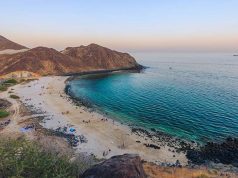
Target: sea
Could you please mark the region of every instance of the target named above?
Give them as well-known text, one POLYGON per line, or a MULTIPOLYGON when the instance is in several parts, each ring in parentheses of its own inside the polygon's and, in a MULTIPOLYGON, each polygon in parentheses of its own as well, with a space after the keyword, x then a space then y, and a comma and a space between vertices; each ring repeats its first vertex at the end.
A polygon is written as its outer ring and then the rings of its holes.
POLYGON ((133 53, 133 55, 139 63, 147 68, 140 72, 118 72, 107 74, 97 74, 78 77, 69 82, 70 93, 74 98, 87 103, 96 110, 122 123, 148 130, 156 130, 183 139, 204 143, 211 141, 219 142, 229 137, 238 137, 238 58, 229 53, 133 53))

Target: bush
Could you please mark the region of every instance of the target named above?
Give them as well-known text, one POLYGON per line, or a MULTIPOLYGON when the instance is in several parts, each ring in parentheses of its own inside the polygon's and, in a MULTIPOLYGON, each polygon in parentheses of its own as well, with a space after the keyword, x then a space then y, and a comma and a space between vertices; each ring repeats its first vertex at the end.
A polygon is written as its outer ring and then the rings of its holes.
POLYGON ((20 97, 16 95, 10 95, 10 98, 15 99, 19 99, 20 97))
POLYGON ((1 110, 0 111, 0 118, 4 118, 10 115, 9 114, 7 111, 1 110))
POLYGON ((78 177, 77 173, 76 165, 70 162, 69 158, 63 156, 59 157, 53 153, 49 153, 40 148, 35 142, 34 144, 23 139, 18 140, 0 140, 0 177, 26 177, 30 178, 43 177, 52 177, 50 178, 56 177, 61 178, 74 177, 78 177))
POLYGON ((41 146, 37 143, 28 141, 23 138, 16 140, 0 140, 0 177, 21 177, 34 178, 43 177, 56 178, 69 178, 73 177, 75 178, 80 177, 84 171, 96 163, 97 160, 93 157, 89 157, 84 155, 74 155, 74 161, 68 156, 61 154, 53 148, 49 148, 53 146, 50 142, 50 147, 46 148, 41 146))
POLYGON ((6 91, 8 88, 9 87, 14 85, 18 83, 15 79, 11 79, 7 80, 0 84, 0 91, 6 91))
POLYGON ((5 84, 17 84, 18 83, 17 80, 13 79, 10 79, 3 82, 5 84))
POLYGON ((7 86, 3 85, 0 84, 0 91, 6 91, 7 90, 7 86))

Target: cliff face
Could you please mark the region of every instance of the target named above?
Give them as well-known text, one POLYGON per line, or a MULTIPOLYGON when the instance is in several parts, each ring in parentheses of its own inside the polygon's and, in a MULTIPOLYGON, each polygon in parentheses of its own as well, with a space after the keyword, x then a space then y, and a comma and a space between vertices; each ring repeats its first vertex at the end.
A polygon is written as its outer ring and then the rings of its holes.
POLYGON ((63 51, 59 52, 51 48, 41 47, 34 48, 24 52, 20 52, 15 54, 4 54, 0 55, 0 75, 5 75, 17 71, 26 71, 41 75, 60 75, 76 73, 92 71, 103 70, 114 70, 119 69, 138 68, 139 66, 133 57, 128 54, 114 51, 100 46, 95 44, 90 44, 92 45, 72 48, 67 48, 63 51))
POLYGON ((0 51, 4 50, 9 49, 17 50, 26 49, 26 47, 18 44, 9 40, 4 37, 0 35, 0 51))

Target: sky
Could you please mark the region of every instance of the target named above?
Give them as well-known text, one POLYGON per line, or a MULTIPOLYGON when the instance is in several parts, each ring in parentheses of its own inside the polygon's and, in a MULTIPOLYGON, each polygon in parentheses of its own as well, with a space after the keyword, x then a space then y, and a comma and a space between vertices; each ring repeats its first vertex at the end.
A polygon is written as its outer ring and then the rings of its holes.
POLYGON ((69 46, 74 46, 87 45, 91 43, 96 43, 111 48, 124 51, 163 52, 238 52, 238 0, 116 0, 14 0, 0 0, 0 35, 4 36, 14 41, 29 47, 43 46, 50 47, 61 50, 69 46))

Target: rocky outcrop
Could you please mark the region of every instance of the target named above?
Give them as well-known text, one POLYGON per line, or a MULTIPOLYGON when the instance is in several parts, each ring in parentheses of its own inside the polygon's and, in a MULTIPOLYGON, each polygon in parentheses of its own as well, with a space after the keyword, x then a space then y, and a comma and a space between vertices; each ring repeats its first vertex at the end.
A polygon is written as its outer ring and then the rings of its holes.
POLYGON ((82 177, 85 178, 144 178, 146 177, 141 161, 140 157, 138 155, 124 154, 126 155, 115 156, 85 171, 82 177))
POLYGON ((234 166, 238 167, 238 139, 228 138, 222 143, 219 143, 209 142, 198 150, 189 150, 187 153, 187 158, 193 163, 198 164, 202 164, 208 161, 211 161, 216 163, 231 164, 234 166))
POLYGON ((9 49, 17 50, 26 49, 26 47, 18 44, 9 40, 6 38, 0 35, 0 51, 4 50, 9 49))

